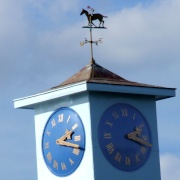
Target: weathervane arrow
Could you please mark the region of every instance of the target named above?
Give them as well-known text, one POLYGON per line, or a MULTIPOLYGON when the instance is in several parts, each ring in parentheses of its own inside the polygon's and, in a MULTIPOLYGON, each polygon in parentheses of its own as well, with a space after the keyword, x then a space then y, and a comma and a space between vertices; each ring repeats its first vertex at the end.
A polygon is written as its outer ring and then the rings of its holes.
POLYGON ((97 45, 99 44, 97 43, 102 43, 102 38, 98 38, 100 39, 96 41, 89 41, 85 38, 86 39, 82 42, 79 43, 81 44, 79 45, 84 46, 84 44, 89 43, 93 43, 97 45))

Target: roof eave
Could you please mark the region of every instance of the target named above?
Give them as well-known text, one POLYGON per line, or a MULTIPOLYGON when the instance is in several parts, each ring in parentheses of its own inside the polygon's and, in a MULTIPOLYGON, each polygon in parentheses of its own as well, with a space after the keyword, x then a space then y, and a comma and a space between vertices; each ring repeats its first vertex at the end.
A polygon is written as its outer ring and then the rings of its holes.
POLYGON ((111 84, 94 83, 85 81, 81 82, 80 82, 59 87, 40 93, 22 98, 14 100, 14 107, 16 108, 29 109, 33 109, 40 103, 70 95, 83 92, 86 91, 94 91, 109 92, 114 93, 131 94, 144 95, 151 96, 155 96, 155 99, 158 100, 169 98, 175 96, 175 90, 174 88, 152 87, 144 87, 123 85, 111 84))

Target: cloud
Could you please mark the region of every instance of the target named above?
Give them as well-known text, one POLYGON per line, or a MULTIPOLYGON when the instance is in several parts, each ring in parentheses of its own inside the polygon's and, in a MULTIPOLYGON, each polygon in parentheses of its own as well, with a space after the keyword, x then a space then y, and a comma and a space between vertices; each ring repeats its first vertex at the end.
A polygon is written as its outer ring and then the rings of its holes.
MULTIPOLYGON (((42 22, 48 26, 48 24, 50 29, 54 27, 61 26, 61 27, 65 25, 68 18, 68 20, 74 19, 72 17, 70 18, 69 19, 68 14, 72 14, 75 12, 77 13, 80 0, 70 0, 66 1, 62 0, 52 0, 54 1, 48 0, 42 0, 38 1, 34 0, 27 0, 26 4, 25 2, 26 10, 28 11, 29 15, 34 15, 34 17, 31 17, 34 22, 37 22, 42 23, 42 22)), ((26 16, 29 18, 30 18, 30 16, 26 16)))
POLYGON ((162 154, 160 158, 161 170, 161 176, 162 180, 176 180, 180 179, 180 173, 179 169, 180 165, 180 157, 176 155, 170 154, 166 153, 168 154, 162 154))
POLYGON ((106 25, 109 31, 104 33, 104 39, 108 42, 105 47, 106 49, 107 59, 120 63, 138 64, 149 61, 153 63, 158 62, 165 63, 180 61, 176 58, 180 56, 180 51, 178 50, 180 42, 180 38, 179 34, 180 28, 180 2, 177 0, 165 0, 147 7, 145 7, 138 5, 132 8, 128 8, 121 11, 117 11, 113 13, 111 13, 106 21, 106 25))
POLYGON ((34 0, 26 0, 26 3, 30 5, 31 6, 32 6, 36 9, 41 12, 44 10, 50 10, 52 8, 56 6, 58 8, 55 10, 62 12, 67 12, 72 11, 72 10, 77 8, 80 1, 81 0, 71 0, 67 1, 61 0, 56 0, 52 1, 48 0, 42 0, 38 1, 34 0))

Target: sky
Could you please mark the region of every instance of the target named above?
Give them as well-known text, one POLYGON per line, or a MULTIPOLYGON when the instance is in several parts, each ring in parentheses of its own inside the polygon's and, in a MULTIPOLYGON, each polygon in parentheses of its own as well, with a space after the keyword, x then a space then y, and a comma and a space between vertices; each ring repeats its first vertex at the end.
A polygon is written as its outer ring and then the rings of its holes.
MULTIPOLYGON (((89 6, 93 7, 95 12, 108 16, 105 20, 105 25, 107 29, 93 30, 93 39, 97 40, 102 37, 104 42, 94 47, 94 58, 98 64, 128 80, 149 84, 167 87, 177 88, 176 93, 176 97, 159 101, 157 101, 157 111, 161 172, 162 180, 175 180, 180 179, 180 139, 179 135, 180 121, 180 95, 179 91, 180 85, 179 79, 180 75, 180 0, 38 0, 20 0, 16 1, 12 0, 0 0, 0 82, 1 86, 0 95, 0 111, 1 115, 0 122, 0 179, 7 180, 37 180, 35 143, 34 119, 34 114, 33 110, 14 109, 13 99, 19 98, 35 94, 51 88, 59 84, 77 72, 89 63, 90 59, 90 46, 87 44, 81 48, 80 44, 85 38, 89 39, 89 31, 81 27, 87 25, 87 20, 84 15, 80 16, 81 9, 89 6)), ((93 22, 98 26, 98 22, 93 22)))

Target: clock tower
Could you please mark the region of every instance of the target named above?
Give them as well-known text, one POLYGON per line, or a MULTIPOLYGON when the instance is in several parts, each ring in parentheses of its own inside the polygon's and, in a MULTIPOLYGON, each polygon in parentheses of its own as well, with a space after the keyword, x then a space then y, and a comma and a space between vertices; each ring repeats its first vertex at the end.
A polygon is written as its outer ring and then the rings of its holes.
POLYGON ((35 125, 36 150, 37 164, 37 170, 38 180, 95 180, 132 180, 136 179, 141 180, 161 180, 160 170, 159 153, 156 104, 156 101, 176 96, 175 95, 175 89, 151 85, 130 81, 110 71, 96 63, 93 57, 92 43, 96 43, 101 42, 101 39, 97 41, 92 41, 92 28, 98 28, 105 29, 103 25, 100 27, 91 27, 94 25, 91 20, 95 20, 94 17, 100 17, 100 23, 104 24, 103 17, 101 14, 89 14, 83 9, 80 15, 84 14, 88 17, 89 25, 83 28, 90 28, 90 42, 86 38, 82 45, 88 42, 91 43, 91 62, 74 75, 60 84, 46 91, 29 96, 14 100, 14 108, 32 109, 36 112, 34 117, 35 125))
POLYGON ((14 104, 15 108, 34 109, 35 113, 35 127, 37 162, 38 180, 50 179, 53 180, 63 179, 68 180, 73 179, 102 180, 107 180, 111 179, 116 180, 122 179, 132 180, 136 178, 140 180, 160 180, 160 173, 159 154, 157 125, 156 108, 156 101, 175 96, 175 89, 145 84, 129 81, 99 65, 93 60, 86 66, 77 73, 59 85, 54 87, 47 91, 30 96, 14 100, 14 104))

